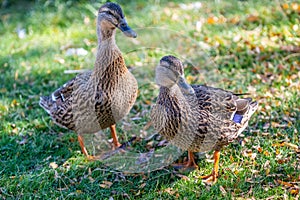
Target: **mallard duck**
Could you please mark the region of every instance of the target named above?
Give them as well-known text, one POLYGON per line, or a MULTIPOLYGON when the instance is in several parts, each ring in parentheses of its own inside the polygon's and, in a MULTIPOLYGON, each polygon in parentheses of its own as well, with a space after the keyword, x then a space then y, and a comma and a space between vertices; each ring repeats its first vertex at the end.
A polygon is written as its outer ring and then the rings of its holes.
POLYGON ((204 152, 214 150, 214 167, 210 175, 201 177, 205 181, 215 183, 217 179, 219 163, 220 153, 221 148, 226 145, 235 140, 246 127, 251 117, 258 107, 258 103, 250 98, 239 98, 239 95, 233 93, 222 89, 210 87, 203 85, 189 85, 184 78, 184 71, 182 62, 177 58, 173 56, 166 56, 161 59, 159 64, 156 69, 156 82, 160 87, 159 94, 155 105, 153 105, 151 112, 151 120, 156 130, 174 145, 184 150, 188 150, 188 161, 184 167, 197 167, 194 158, 193 152, 204 152))
POLYGON ((114 146, 116 147, 120 146, 116 133, 115 124, 128 113, 136 100, 138 87, 136 79, 128 70, 121 52, 116 44, 115 39, 116 28, 120 29, 126 36, 134 38, 138 36, 128 25, 122 10, 118 4, 114 3, 106 3, 100 7, 98 12, 97 27, 98 45, 95 64, 93 70, 82 73, 78 75, 53 92, 50 96, 44 96, 40 98, 40 106, 48 112, 55 123, 60 126, 78 132, 78 140, 83 154, 91 158, 86 150, 82 134, 95 133, 103 129, 110 128, 114 146))

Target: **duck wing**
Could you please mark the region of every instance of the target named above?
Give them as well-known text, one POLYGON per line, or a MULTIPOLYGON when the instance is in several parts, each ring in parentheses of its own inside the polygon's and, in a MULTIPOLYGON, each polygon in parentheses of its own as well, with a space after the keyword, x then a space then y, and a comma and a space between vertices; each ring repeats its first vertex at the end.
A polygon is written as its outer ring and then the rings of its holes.
POLYGON ((223 120, 231 120, 237 123, 241 123, 243 119, 243 116, 247 114, 249 110, 257 106, 257 102, 254 101, 250 98, 240 98, 241 94, 235 94, 231 92, 218 88, 211 87, 202 85, 192 85, 199 103, 200 109, 205 110, 209 112, 217 118, 223 120))
POLYGON ((72 79, 67 82, 62 86, 56 90, 49 96, 44 96, 40 97, 40 99, 39 103, 42 108, 48 113, 49 113, 54 122, 61 127, 69 129, 74 130, 75 127, 73 117, 72 109, 74 98, 73 92, 79 88, 83 85, 87 83, 90 78, 91 74, 90 70, 89 72, 83 73, 78 75, 72 79))

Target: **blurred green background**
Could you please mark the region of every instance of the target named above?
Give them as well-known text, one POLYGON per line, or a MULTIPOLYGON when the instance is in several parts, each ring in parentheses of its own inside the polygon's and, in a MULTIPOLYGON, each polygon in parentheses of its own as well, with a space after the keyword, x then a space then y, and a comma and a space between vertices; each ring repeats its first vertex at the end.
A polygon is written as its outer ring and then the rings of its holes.
MULTIPOLYGON (((177 172, 171 166, 149 173, 132 175, 116 171, 104 165, 101 161, 90 162, 81 154, 75 133, 59 128, 51 122, 50 117, 38 106, 39 96, 48 94, 76 75, 64 73, 68 70, 93 69, 97 41, 95 22, 97 11, 104 1, 61 1, 57 0, 41 1, 1 1, 0 13, 0 172, 0 199, 159 199, 206 199, 227 198, 288 199, 299 198, 300 177, 299 138, 300 120, 299 109, 300 71, 300 1, 235 0, 195 1, 166 1, 160 0, 141 1, 117 1, 122 6, 129 25, 139 34, 137 39, 126 38, 121 32, 117 30, 117 43, 123 53, 127 66, 139 81, 139 96, 130 114, 117 125, 120 140, 124 142, 133 135, 139 135, 143 138, 154 133, 152 128, 146 129, 149 118, 149 111, 158 93, 158 88, 154 82, 154 69, 162 56, 168 54, 176 55, 184 61, 186 78, 191 83, 205 84, 237 92, 250 93, 253 98, 259 101, 260 107, 252 119, 249 126, 238 141, 224 148, 221 155, 220 177, 216 185, 204 186, 197 177, 210 172, 212 168, 211 152, 198 158, 199 170, 188 173, 177 172), (84 55, 73 54, 68 51, 83 48, 84 55)), ((137 153, 146 151, 154 145, 143 139, 132 147, 137 153)))

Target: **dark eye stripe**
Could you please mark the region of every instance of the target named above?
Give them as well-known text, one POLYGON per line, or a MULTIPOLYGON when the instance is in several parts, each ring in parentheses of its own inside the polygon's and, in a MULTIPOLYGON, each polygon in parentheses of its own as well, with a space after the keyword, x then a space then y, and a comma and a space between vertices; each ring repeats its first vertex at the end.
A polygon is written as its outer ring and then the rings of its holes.
POLYGON ((111 11, 107 11, 105 12, 115 17, 115 16, 111 11))
POLYGON ((118 20, 121 18, 117 15, 116 15, 112 12, 108 10, 109 11, 103 11, 99 13, 105 13, 110 15, 114 17, 118 20))

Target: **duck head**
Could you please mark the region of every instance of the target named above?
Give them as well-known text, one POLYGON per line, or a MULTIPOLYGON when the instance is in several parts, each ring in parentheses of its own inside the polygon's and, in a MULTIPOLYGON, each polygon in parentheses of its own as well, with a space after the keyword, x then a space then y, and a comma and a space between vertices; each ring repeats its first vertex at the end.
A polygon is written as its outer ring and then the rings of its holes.
POLYGON ((169 56, 164 56, 160 61, 159 65, 156 68, 156 74, 155 78, 158 85, 169 88, 173 87, 176 83, 178 85, 181 91, 185 94, 194 94, 194 90, 186 81, 184 77, 184 73, 183 66, 182 62, 177 58, 171 55, 167 55, 169 56))
POLYGON ((119 29, 128 37, 136 38, 138 36, 137 35, 128 25, 123 12, 121 8, 118 4, 110 2, 103 4, 99 9, 98 14, 98 33, 100 28, 102 33, 103 32, 107 32, 107 34, 108 34, 117 28, 119 29))

